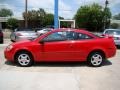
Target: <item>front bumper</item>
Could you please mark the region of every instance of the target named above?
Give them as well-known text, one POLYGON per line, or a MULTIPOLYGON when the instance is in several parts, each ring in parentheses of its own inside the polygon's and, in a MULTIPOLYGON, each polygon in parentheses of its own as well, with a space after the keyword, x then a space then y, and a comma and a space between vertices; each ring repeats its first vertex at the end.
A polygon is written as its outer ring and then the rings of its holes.
POLYGON ((5 59, 8 61, 14 61, 14 54, 13 50, 9 51, 8 52, 5 48, 4 55, 5 59))

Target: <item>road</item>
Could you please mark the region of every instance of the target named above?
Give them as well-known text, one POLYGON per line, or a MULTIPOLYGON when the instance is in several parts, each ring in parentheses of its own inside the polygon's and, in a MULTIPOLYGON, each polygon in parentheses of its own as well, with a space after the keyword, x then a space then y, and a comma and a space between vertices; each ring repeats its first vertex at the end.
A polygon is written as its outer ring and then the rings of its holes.
POLYGON ((4 57, 4 50, 7 44, 3 45, 0 45, 0 90, 119 90, 120 88, 120 71, 119 73, 120 65, 120 50, 118 49, 115 57, 108 60, 106 60, 106 61, 102 67, 100 67, 96 68, 87 66, 86 63, 38 63, 31 67, 19 67, 14 64, 10 62, 7 62, 4 57))

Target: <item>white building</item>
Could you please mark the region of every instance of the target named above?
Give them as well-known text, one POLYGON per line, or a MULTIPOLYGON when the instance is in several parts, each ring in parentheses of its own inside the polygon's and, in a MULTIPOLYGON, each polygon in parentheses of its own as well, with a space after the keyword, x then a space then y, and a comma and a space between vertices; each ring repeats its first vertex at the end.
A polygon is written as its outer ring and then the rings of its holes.
POLYGON ((119 25, 119 29, 120 27, 120 20, 115 20, 111 19, 111 24, 115 23, 119 25))

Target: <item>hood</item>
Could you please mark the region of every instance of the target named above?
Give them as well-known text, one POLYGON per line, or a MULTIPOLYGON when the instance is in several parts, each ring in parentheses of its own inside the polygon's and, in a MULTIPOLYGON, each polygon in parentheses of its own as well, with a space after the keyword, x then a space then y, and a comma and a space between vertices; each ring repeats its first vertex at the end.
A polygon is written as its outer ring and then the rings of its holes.
POLYGON ((23 40, 21 41, 20 41, 12 43, 13 46, 19 45, 23 46, 30 45, 31 41, 32 42, 34 41, 27 40, 23 40))

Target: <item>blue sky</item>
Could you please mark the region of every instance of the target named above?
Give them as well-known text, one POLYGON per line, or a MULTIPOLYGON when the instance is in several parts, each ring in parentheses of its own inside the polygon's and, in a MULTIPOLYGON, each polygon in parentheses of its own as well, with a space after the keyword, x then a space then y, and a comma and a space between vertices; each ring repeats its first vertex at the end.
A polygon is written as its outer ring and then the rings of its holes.
MULTIPOLYGON (((71 19, 75 14, 78 8, 83 5, 95 3, 98 3, 104 7, 104 4, 105 0, 59 0, 59 15, 62 16, 67 19, 71 19)), ((0 0, 0 8, 6 7, 7 8, 12 9, 13 13, 14 11, 14 16, 17 17, 22 17, 22 12, 24 12, 24 8, 25 0, 0 0)), ((53 13, 54 11, 54 0, 28 0, 28 8, 29 10, 33 9, 37 10, 39 8, 44 8, 46 12, 48 12, 53 13)), ((110 8, 113 15, 120 13, 120 0, 108 0, 109 2, 109 8, 110 8)))

